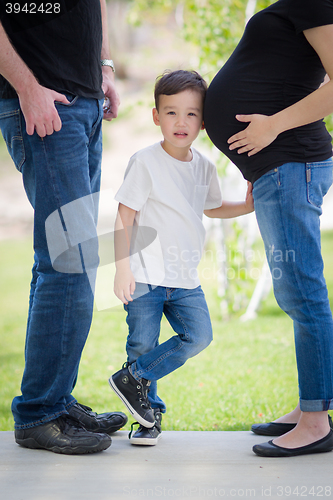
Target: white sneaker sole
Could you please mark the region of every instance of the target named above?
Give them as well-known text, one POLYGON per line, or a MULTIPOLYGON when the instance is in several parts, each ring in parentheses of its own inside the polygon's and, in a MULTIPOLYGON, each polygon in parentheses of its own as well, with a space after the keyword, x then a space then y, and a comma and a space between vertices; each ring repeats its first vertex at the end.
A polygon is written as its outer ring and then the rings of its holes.
POLYGON ((109 383, 112 389, 122 401, 130 412, 140 424, 147 428, 152 428, 155 424, 155 419, 154 422, 150 422, 146 420, 140 415, 136 412, 136 410, 132 407, 124 396, 119 390, 115 384, 111 376, 109 379, 109 383))
POLYGON ((161 434, 158 434, 160 435, 156 438, 132 438, 130 439, 130 443, 134 445, 143 445, 152 446, 156 445, 160 438, 161 438, 161 434))

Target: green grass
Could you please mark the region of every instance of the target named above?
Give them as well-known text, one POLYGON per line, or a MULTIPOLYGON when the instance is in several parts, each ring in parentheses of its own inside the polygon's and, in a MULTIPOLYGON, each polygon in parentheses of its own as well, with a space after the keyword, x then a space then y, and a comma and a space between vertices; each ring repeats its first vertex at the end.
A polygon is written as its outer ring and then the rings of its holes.
MULTIPOLYGON (((252 423, 270 420, 293 408, 298 399, 292 322, 278 307, 271 292, 263 304, 257 319, 244 323, 239 320, 242 310, 227 321, 222 321, 214 282, 204 280, 202 284, 206 294, 211 314, 214 332, 214 341, 209 347, 178 370, 159 381, 159 394, 167 403, 168 411, 163 420, 163 428, 167 430, 248 430, 252 423)), ((23 355, 30 272, 32 258, 31 241, 0 242, 0 396, 0 430, 12 430, 13 424, 10 408, 12 398, 18 394, 24 365, 23 355)), ((92 328, 82 357, 78 382, 73 394, 79 401, 89 405, 99 412, 112 409, 124 410, 122 404, 109 388, 107 380, 112 373, 120 368, 125 359, 125 343, 127 332, 124 312, 120 308, 95 313, 92 328)), ((333 232, 324 232, 322 244, 325 263, 325 273, 329 289, 333 290, 333 232)), ((163 321, 162 340, 173 334, 167 322, 163 321)))

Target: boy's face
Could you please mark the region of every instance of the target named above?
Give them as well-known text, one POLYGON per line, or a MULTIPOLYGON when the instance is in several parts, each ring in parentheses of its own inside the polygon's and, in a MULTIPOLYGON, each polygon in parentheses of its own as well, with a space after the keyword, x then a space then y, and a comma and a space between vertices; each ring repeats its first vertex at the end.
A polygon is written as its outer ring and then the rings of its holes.
POLYGON ((204 128, 203 123, 203 99, 199 92, 190 90, 186 90, 177 94, 171 95, 161 95, 159 99, 159 112, 155 107, 153 110, 153 119, 155 124, 161 127, 161 130, 164 137, 163 147, 170 155, 176 158, 182 158, 186 152, 190 149, 192 143, 198 135, 200 130, 204 128))

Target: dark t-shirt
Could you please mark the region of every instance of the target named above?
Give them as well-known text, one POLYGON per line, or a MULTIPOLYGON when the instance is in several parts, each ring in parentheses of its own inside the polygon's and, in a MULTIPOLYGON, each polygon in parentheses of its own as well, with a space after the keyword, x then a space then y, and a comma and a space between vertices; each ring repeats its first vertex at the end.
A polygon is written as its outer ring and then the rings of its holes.
MULTIPOLYGON (((101 88, 102 78, 100 59, 101 55, 102 33, 100 0, 60 0, 56 2, 43 2, 39 0, 33 3, 27 2, 9 2, 5 0, 0 0, 0 18, 10 40, 17 52, 34 74, 41 85, 59 92, 101 99, 104 95, 101 88)), ((17 97, 16 92, 4 78, 0 75, 0 97, 5 98, 17 97)))
POLYGON ((324 79, 325 71, 317 54, 305 38, 303 30, 333 23, 333 0, 280 0, 253 16, 248 23, 242 38, 232 55, 213 80, 207 92, 204 114, 205 127, 213 143, 237 165, 246 179, 253 182, 269 170, 288 162, 307 162, 327 160, 332 154, 331 139, 322 120, 281 133, 272 144, 251 157, 228 149, 227 139, 248 126, 236 120, 235 114, 256 114, 272 115, 297 102, 318 88, 324 79))

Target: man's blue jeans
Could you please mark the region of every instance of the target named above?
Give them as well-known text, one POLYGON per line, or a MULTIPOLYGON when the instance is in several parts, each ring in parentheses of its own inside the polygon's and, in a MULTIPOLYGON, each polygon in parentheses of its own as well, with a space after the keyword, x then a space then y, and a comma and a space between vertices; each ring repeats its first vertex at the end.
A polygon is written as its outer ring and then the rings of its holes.
MULTIPOLYGON (((62 211, 63 207, 76 200, 99 192, 100 186, 102 144, 101 137, 102 101, 67 95, 70 105, 56 104, 62 123, 62 130, 42 139, 35 133, 31 136, 26 135, 25 122, 17 99, 0 100, 0 127, 10 153, 18 170, 22 172, 24 185, 28 198, 34 209, 34 254, 35 262, 33 266, 25 349, 25 367, 21 387, 22 395, 14 398, 12 408, 16 428, 34 427, 52 420, 65 413, 76 402, 71 393, 76 380, 80 358, 91 324, 93 305, 93 292, 86 273, 80 244, 71 247, 69 254, 76 255, 82 262, 81 273, 78 268, 59 273, 52 267, 44 224, 50 215, 55 213, 62 224, 64 238, 68 237, 62 211)), ((96 231, 97 207, 93 203, 74 215, 79 227, 81 219, 89 222, 96 231)), ((96 238, 94 245, 97 254, 96 238)))
POLYGON ((293 319, 299 384, 300 407, 302 411, 312 412, 333 409, 333 327, 332 318, 325 280, 323 274, 323 262, 321 254, 320 222, 321 208, 324 196, 332 184, 332 159, 323 162, 313 163, 287 163, 268 172, 254 183, 253 192, 256 214, 273 280, 274 291, 278 304, 293 319))
POLYGON ((149 292, 145 294, 141 290, 148 286, 137 283, 133 301, 124 306, 127 313, 127 322, 129 329, 126 347, 128 358, 134 378, 143 378, 152 381, 148 396, 153 408, 160 408, 162 412, 166 412, 166 404, 157 396, 157 380, 165 376, 183 365, 189 357, 193 357, 209 345, 212 340, 212 328, 209 313, 204 294, 200 286, 194 289, 168 288, 159 286, 150 288, 149 292), (159 345, 160 326, 163 313, 177 335, 176 335, 159 345))

